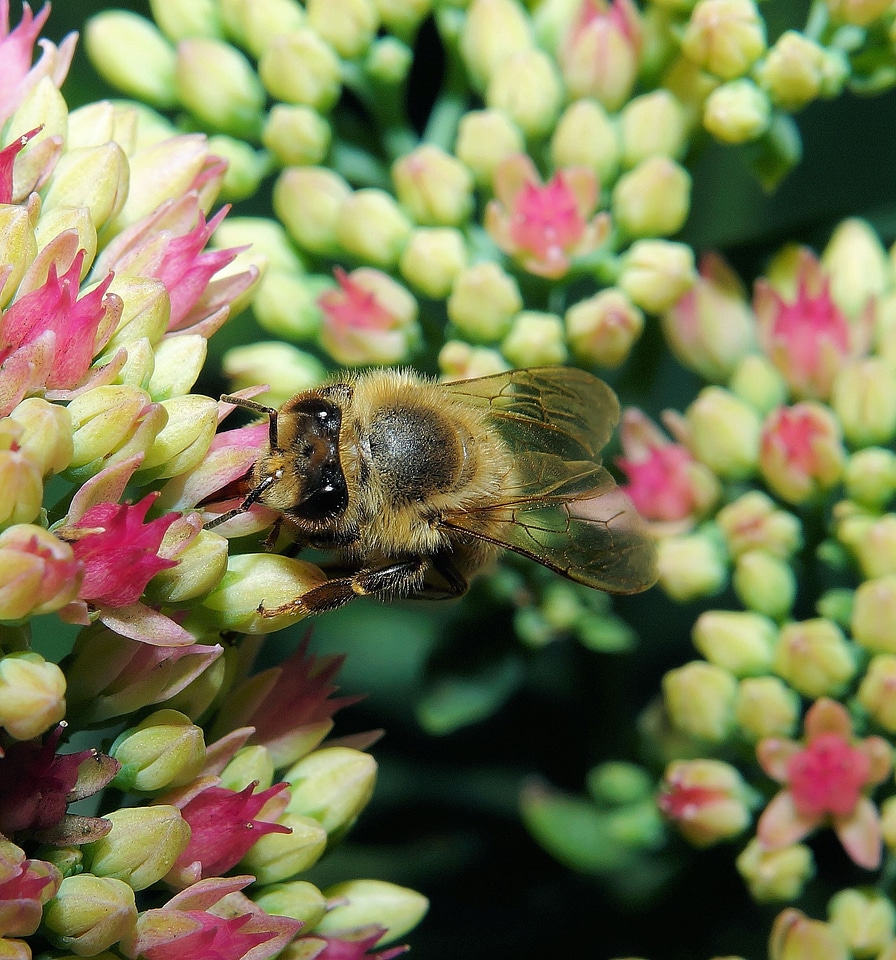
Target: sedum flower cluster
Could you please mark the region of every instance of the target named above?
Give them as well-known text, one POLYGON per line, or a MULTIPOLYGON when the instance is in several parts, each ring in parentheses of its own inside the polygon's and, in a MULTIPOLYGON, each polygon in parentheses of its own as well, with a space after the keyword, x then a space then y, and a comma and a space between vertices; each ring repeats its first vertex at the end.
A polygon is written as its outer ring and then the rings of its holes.
POLYGON ((50 10, 30 11, 10 30, 8 4, 0 1, 0 352, 0 958, 69 957, 185 958, 356 957, 376 948, 384 960, 405 948, 379 948, 415 925, 427 907, 419 893, 375 880, 347 881, 322 890, 300 877, 351 827, 370 797, 377 772, 366 734, 326 743, 335 711, 356 698, 333 698, 341 657, 312 657, 305 644, 277 667, 253 673, 263 635, 284 624, 259 612, 263 601, 292 598, 324 575, 308 563, 259 553, 228 557, 228 540, 203 528, 202 501, 245 472, 253 457, 251 427, 215 438, 228 407, 191 391, 206 357, 208 338, 248 300, 261 272, 235 248, 206 249, 226 210, 210 215, 227 169, 202 133, 175 135, 132 106, 99 101, 70 112, 61 91, 77 37, 45 42, 33 66, 33 48, 50 10))
MULTIPOLYGON (((271 340, 230 350, 224 365, 236 388, 276 403, 323 378, 328 367, 413 363, 450 379, 557 362, 638 372, 652 341, 705 382, 691 403, 657 420, 633 406, 624 414, 618 471, 658 538, 660 589, 674 604, 700 603, 692 634, 698 657, 668 672, 640 727, 660 777, 645 766, 613 761, 589 771, 587 799, 531 786, 521 802, 527 827, 561 861, 625 886, 644 864, 667 876, 677 834, 697 849, 727 841, 735 869, 755 899, 781 905, 768 936, 773 959, 896 957, 896 907, 883 888, 841 884, 820 920, 801 899, 817 867, 814 836, 832 833, 838 854, 872 883, 896 841, 893 777, 896 577, 893 501, 896 490, 896 259, 862 221, 843 222, 820 257, 803 247, 784 247, 749 296, 720 255, 697 257, 680 235, 690 213, 693 161, 706 139, 746 145, 756 178, 770 189, 800 160, 795 112, 818 100, 893 86, 896 31, 890 0, 814 2, 806 22, 772 37, 754 0, 306 0, 151 0, 153 20, 110 9, 89 20, 84 41, 95 69, 135 103, 94 104, 69 114, 59 92, 66 44, 23 74, 3 126, 9 272, 2 289, 6 527, 0 532, 7 656, 0 663, 7 762, 30 773, 0 782, 57 783, 55 813, 12 793, 9 853, 14 945, 38 930, 60 953, 115 950, 127 957, 203 956, 354 956, 410 929, 424 910, 418 895, 361 881, 321 893, 297 877, 357 816, 374 776, 362 744, 322 746, 332 664, 288 660, 277 677, 250 674, 259 636, 288 624, 259 611, 300 595, 324 575, 308 562, 231 547, 200 521, 227 509, 264 436, 264 424, 214 433, 229 408, 191 393, 210 333, 246 301, 271 340), (63 669, 28 650, 27 619, 50 612, 84 628, 63 669), (282 675, 316 691, 279 753, 269 696, 282 675), (63 716, 74 731, 116 723, 123 731, 107 753, 55 755, 63 716), (105 787, 124 797, 107 817, 66 819, 64 802, 105 787), (216 195, 235 201, 263 198, 271 181, 270 216, 208 217, 216 195), (134 891, 178 891, 138 911, 134 891)), ((568 633, 597 649, 623 649, 632 631, 598 600, 562 583, 527 591, 499 576, 493 585, 531 648, 568 633)), ((266 528, 275 518, 255 509, 227 524, 232 539, 266 528)))

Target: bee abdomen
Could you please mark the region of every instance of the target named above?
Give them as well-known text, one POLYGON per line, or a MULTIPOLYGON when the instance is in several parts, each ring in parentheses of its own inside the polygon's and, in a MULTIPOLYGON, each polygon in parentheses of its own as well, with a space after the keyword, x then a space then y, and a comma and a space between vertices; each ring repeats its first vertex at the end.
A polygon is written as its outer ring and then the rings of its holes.
POLYGON ((391 407, 378 410, 369 428, 369 443, 373 466, 387 481, 397 501, 421 500, 434 494, 447 492, 455 487, 463 471, 464 461, 463 446, 457 434, 437 410, 425 408, 391 407))

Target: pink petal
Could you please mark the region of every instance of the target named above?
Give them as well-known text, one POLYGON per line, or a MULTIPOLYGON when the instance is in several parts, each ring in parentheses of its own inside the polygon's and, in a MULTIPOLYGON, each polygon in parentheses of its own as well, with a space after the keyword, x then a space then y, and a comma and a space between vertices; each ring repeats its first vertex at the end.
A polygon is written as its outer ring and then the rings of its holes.
POLYGON ((759 819, 757 826, 757 837, 763 845, 770 849, 776 849, 797 843, 820 825, 822 819, 804 818, 798 813, 789 790, 782 790, 768 804, 759 819))
POLYGON ((194 644, 197 639, 165 615, 139 602, 128 606, 112 608, 102 607, 99 612, 99 619, 107 626, 122 636, 156 646, 186 646, 194 644))
POLYGON ((821 698, 810 707, 806 714, 804 722, 804 730, 809 740, 822 734, 836 734, 848 740, 853 737, 853 728, 852 721, 845 707, 838 702, 827 698, 821 698))
POLYGON ((849 856, 856 864, 867 869, 875 869, 880 865, 882 852, 880 823, 877 808, 870 799, 863 797, 856 806, 852 814, 846 818, 835 818, 833 822, 835 832, 849 856))
POLYGON ((789 778, 788 765, 792 757, 803 749, 802 745, 794 741, 775 738, 769 738, 761 741, 757 746, 756 751, 758 762, 766 774, 779 783, 786 784, 789 778))

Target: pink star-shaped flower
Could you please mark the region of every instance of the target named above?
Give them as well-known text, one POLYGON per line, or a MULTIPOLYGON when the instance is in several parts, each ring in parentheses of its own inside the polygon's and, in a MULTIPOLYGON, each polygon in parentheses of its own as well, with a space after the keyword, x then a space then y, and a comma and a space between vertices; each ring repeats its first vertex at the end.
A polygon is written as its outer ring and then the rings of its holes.
POLYGON ((558 172, 544 185, 531 159, 522 153, 506 158, 497 168, 494 185, 496 198, 487 204, 484 221, 487 230, 500 249, 517 260, 530 273, 554 279, 564 276, 570 268, 573 259, 593 251, 603 243, 609 233, 609 217, 605 212, 594 215, 599 196, 597 179, 591 171, 583 167, 568 168, 558 172))
POLYGON ((768 804, 757 825, 757 837, 766 848, 775 849, 797 843, 820 826, 831 825, 847 853, 857 865, 870 869, 878 868, 881 857, 881 831, 878 809, 866 794, 888 777, 892 767, 892 757, 889 745, 883 738, 874 736, 859 740, 853 737, 852 722, 846 709, 838 702, 823 697, 815 702, 806 715, 804 724, 806 736, 802 742, 773 738, 764 739, 757 746, 757 758, 764 771, 784 787, 768 804))
POLYGON ((870 303, 854 323, 848 320, 831 296, 829 279, 815 256, 807 249, 800 252, 796 275, 796 289, 793 299, 785 299, 767 280, 761 279, 756 282, 753 305, 757 317, 759 341, 773 363, 783 375, 794 394, 797 398, 828 399, 835 377, 847 359, 863 355, 867 350, 871 340, 874 304, 870 303))

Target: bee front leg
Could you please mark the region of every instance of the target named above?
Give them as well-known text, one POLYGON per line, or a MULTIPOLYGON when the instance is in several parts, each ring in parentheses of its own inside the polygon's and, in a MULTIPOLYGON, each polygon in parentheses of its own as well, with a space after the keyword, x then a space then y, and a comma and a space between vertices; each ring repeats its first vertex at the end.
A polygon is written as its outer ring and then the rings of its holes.
POLYGON ((313 588, 293 601, 275 608, 262 608, 260 612, 267 618, 290 612, 305 612, 310 615, 339 608, 358 596, 399 596, 412 594, 418 591, 429 562, 426 558, 416 557, 377 568, 364 568, 349 576, 333 578, 313 588))

